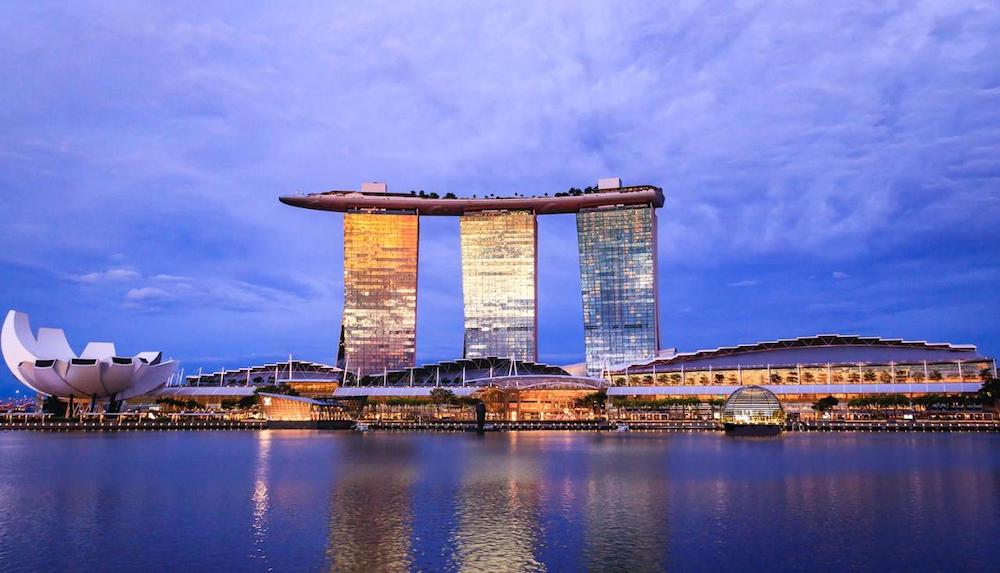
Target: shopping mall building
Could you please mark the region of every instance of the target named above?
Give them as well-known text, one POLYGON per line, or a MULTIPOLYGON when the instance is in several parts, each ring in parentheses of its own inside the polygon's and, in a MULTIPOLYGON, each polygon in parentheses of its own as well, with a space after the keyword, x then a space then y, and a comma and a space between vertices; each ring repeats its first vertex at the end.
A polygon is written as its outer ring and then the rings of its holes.
POLYGON ((608 391, 609 396, 640 398, 696 397, 708 400, 727 396, 740 386, 759 385, 771 390, 785 403, 810 404, 825 396, 847 399, 873 395, 900 394, 911 398, 931 394, 956 394, 977 392, 985 378, 996 377, 996 361, 980 354, 975 346, 861 336, 829 334, 680 353, 613 367, 607 375, 612 386, 608 391))

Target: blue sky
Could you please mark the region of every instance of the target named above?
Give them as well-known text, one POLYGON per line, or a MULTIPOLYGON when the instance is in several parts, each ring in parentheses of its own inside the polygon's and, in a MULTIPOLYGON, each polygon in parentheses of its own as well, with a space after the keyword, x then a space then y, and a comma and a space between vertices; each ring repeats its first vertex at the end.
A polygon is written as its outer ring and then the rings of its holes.
MULTIPOLYGON (((667 201, 659 217, 662 345, 686 350, 828 331, 973 343, 990 356, 1000 353, 997 293, 1000 247, 1000 9, 996 3, 953 1, 892 3, 712 2, 631 3, 283 3, 73 3, 7 2, 0 5, 0 214, 0 306, 30 312, 34 326, 62 326, 78 348, 91 339, 116 341, 124 353, 156 348, 182 361, 187 372, 287 357, 332 361, 342 305, 342 221, 340 216, 279 205, 277 195, 358 187, 363 180, 385 180, 391 190, 510 194, 554 192, 592 184, 605 175, 663 187, 667 201)), ((457 221, 425 217, 421 234, 418 361, 452 358, 461 352, 462 318, 457 221)), ((540 358, 561 364, 583 358, 574 219, 555 215, 540 220, 540 358)), ((17 387, 4 372, 0 392, 17 387)))

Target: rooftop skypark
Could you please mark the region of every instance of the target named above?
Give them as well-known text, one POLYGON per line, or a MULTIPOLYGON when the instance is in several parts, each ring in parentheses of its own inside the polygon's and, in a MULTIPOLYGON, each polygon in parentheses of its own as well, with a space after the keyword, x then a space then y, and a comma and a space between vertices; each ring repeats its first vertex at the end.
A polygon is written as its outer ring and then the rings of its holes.
POLYGON ((311 194, 283 196, 279 198, 282 203, 293 206, 319 210, 342 212, 375 209, 391 211, 407 211, 426 216, 460 216, 469 212, 500 210, 523 210, 543 214, 577 213, 587 208, 617 205, 651 205, 655 208, 662 207, 665 199, 661 188, 647 185, 611 188, 572 189, 552 195, 520 196, 459 197, 452 193, 447 193, 442 197, 437 194, 412 191, 408 193, 392 193, 380 190, 385 188, 365 185, 361 191, 347 190, 337 190, 311 194))

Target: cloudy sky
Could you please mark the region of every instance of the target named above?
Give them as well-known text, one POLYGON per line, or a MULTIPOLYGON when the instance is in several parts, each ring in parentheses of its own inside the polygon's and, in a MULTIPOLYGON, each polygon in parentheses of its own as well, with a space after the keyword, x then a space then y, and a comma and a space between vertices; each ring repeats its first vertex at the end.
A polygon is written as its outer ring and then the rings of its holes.
MULTIPOLYGON (((662 345, 683 350, 829 332, 974 343, 991 356, 1000 353, 1000 238, 1000 10, 995 2, 930 2, 406 3, 402 2, 257 4, 4 2, 0 6, 0 215, 0 307, 29 311, 35 326, 63 326, 77 347, 91 339, 118 341, 122 353, 158 348, 181 361, 188 372, 288 356, 330 362, 335 352, 342 300, 342 217, 283 206, 277 195, 349 188, 369 180, 387 181, 390 189, 484 194, 541 193, 587 186, 604 176, 663 187, 667 201, 659 216, 662 345)), ((539 221, 541 359, 562 364, 583 358, 582 329, 574 218, 556 215, 539 221)), ((452 358, 461 352, 462 318, 457 221, 426 218, 421 233, 418 361, 452 358)), ((0 392, 16 387, 4 372, 0 392)))

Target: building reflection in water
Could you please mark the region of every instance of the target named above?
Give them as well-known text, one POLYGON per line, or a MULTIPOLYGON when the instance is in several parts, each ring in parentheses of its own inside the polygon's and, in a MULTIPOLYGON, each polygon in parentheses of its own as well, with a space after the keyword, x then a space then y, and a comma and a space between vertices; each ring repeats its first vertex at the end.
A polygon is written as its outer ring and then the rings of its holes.
POLYGON ((584 465, 580 463, 581 440, 557 441, 513 434, 464 441, 456 436, 452 442, 401 440, 391 436, 369 436, 348 446, 359 454, 345 456, 356 463, 342 469, 331 497, 327 563, 335 571, 385 571, 424 570, 477 571, 614 570, 627 563, 630 571, 661 570, 666 566, 669 539, 667 490, 663 464, 649 460, 641 463, 643 444, 621 442, 596 446, 597 452, 584 465), (620 463, 623 458, 636 460, 625 469, 620 463))
MULTIPOLYGON (((626 563, 628 571, 660 571, 666 569, 670 535, 668 509, 669 467, 652 462, 636 463, 626 470, 598 457, 590 466, 583 501, 584 531, 583 569, 595 571, 620 570, 626 563)), ((634 441, 621 441, 609 446, 616 454, 610 458, 616 460, 638 455, 645 445, 634 441)))
POLYGON ((540 539, 540 522, 541 488, 539 470, 532 458, 510 456, 496 459, 488 464, 466 464, 458 495, 457 526, 453 536, 452 565, 458 571, 541 571, 545 569, 534 553, 540 539))
POLYGON ((386 572, 411 570, 412 562, 411 540, 412 528, 411 488, 413 484, 413 461, 407 446, 394 440, 382 440, 375 436, 373 439, 352 440, 347 458, 356 460, 339 479, 331 498, 329 533, 326 555, 330 571, 386 572))
POLYGON ((251 527, 254 544, 254 553, 251 557, 267 562, 267 556, 264 552, 268 530, 268 519, 269 503, 268 482, 271 442, 271 433, 267 431, 257 432, 257 452, 254 476, 254 483, 251 497, 252 517, 251 527))

